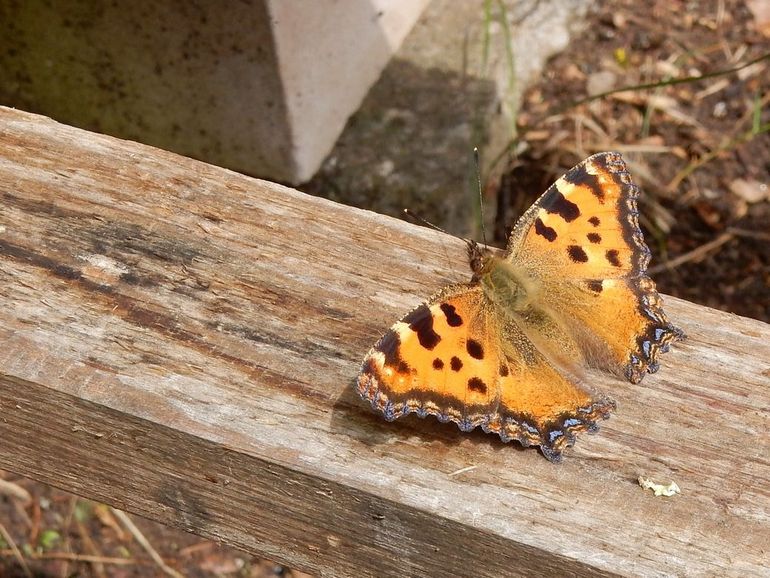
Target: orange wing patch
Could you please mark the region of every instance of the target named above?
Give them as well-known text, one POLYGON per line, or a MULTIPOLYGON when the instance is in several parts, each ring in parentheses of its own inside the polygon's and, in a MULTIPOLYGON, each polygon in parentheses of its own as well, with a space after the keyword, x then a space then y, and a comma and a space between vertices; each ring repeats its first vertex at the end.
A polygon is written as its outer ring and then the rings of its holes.
POLYGON ((549 272, 557 267, 561 277, 604 279, 622 277, 645 269, 649 260, 649 254, 639 228, 636 204, 638 189, 633 183, 620 156, 611 152, 591 157, 572 169, 549 188, 517 224, 508 246, 513 260, 532 264, 535 269, 547 262, 549 272))
POLYGON ((634 384, 640 382, 646 373, 655 373, 659 367, 657 359, 660 353, 668 351, 671 343, 684 337, 683 332, 668 322, 662 308, 662 303, 653 283, 646 275, 634 278, 602 280, 585 286, 582 300, 573 297, 580 292, 579 285, 565 285, 558 291, 543 298, 554 307, 565 299, 570 299, 571 305, 561 318, 581 350, 588 365, 607 370, 625 377, 634 384))
POLYGON ((390 420, 413 411, 421 416, 436 415, 442 421, 454 420, 465 432, 481 425, 489 411, 497 404, 500 373, 498 344, 494 340, 494 334, 489 330, 487 314, 481 307, 480 288, 476 286, 461 286, 445 289, 442 294, 451 293, 451 297, 442 300, 439 296, 418 307, 393 326, 372 349, 366 357, 358 383, 359 393, 366 398, 390 420))

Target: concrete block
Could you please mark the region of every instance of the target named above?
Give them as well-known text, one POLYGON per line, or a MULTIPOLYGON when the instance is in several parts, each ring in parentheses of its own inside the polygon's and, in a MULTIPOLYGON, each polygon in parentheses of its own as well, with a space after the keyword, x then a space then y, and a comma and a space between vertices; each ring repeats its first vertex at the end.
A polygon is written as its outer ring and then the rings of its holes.
POLYGON ((40 113, 72 125, 143 142, 246 173, 292 184, 309 179, 329 152, 348 118, 356 109, 429 0, 247 0, 239 2, 191 2, 180 0, 143 0, 112 3, 71 0, 60 2, 3 0, 0 4, 0 103, 40 113))

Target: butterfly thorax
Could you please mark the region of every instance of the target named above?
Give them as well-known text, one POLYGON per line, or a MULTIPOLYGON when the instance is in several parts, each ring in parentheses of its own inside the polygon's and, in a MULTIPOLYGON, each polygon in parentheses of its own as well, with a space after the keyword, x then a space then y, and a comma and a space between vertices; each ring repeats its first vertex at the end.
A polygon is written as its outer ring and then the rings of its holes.
POLYGON ((509 260, 494 254, 490 249, 471 242, 468 248, 470 264, 474 273, 472 282, 480 284, 487 298, 491 303, 502 311, 521 311, 529 307, 536 291, 536 285, 535 280, 529 277, 509 260))

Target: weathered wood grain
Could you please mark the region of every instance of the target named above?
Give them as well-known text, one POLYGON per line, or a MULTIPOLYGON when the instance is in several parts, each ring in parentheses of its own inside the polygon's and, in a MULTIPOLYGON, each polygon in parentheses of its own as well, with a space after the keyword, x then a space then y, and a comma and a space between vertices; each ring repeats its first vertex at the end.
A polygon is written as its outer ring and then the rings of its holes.
POLYGON ((617 399, 618 411, 595 436, 583 435, 560 466, 484 433, 461 434, 454 426, 411 417, 389 425, 370 411, 351 390, 359 362, 374 340, 399 316, 444 283, 469 278, 461 241, 388 218, 343 206, 151 148, 77 130, 32 114, 0 109, 0 466, 311 572, 329 576, 472 575, 476 576, 761 575, 770 559, 770 328, 765 324, 668 298, 669 315, 690 337, 663 358, 662 369, 637 386, 599 375, 595 386, 617 399), (682 495, 662 500, 636 485, 639 474, 680 484, 682 495))

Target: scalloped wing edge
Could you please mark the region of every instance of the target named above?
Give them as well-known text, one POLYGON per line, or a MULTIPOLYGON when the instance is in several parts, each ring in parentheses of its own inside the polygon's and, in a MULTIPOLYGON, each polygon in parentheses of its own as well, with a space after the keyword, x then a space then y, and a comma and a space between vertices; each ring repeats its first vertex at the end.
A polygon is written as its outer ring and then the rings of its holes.
POLYGON ((648 276, 644 275, 637 279, 640 302, 640 311, 650 322, 645 331, 637 337, 637 349, 631 352, 625 370, 625 376, 630 382, 635 384, 640 382, 646 373, 655 373, 659 368, 658 356, 669 351, 671 343, 687 339, 686 333, 669 322, 663 310, 662 301, 656 289, 655 284, 648 276))
POLYGON ((603 396, 587 406, 577 408, 574 413, 564 414, 541 430, 524 416, 517 416, 513 414, 471 414, 463 416, 462 412, 454 407, 441 408, 435 403, 413 399, 396 402, 392 401, 380 388, 378 380, 368 369, 368 355, 356 382, 356 390, 363 399, 369 401, 373 409, 381 413, 388 422, 412 413, 421 418, 434 415, 440 423, 453 422, 462 432, 468 432, 480 426, 485 433, 497 433, 503 442, 517 441, 524 447, 539 446, 541 453, 550 461, 556 463, 561 461, 563 449, 574 445, 577 434, 586 431, 594 434, 598 429, 598 419, 608 419, 616 407, 615 401, 603 396))

